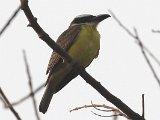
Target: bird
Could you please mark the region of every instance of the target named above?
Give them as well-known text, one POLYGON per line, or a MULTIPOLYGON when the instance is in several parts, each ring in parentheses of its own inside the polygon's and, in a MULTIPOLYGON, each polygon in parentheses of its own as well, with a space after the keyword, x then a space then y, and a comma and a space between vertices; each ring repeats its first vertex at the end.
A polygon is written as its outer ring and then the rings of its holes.
MULTIPOLYGON (((88 67, 93 60, 95 58, 98 56, 100 48, 100 35, 97 29, 98 24, 105 19, 111 17, 109 14, 92 15, 90 14, 83 14, 75 17, 70 24, 67 30, 64 31, 58 38, 56 42, 59 46, 71 56, 73 60, 74 60, 84 67, 84 68, 88 67)), ((44 114, 47 112, 49 105, 54 94, 58 92, 64 87, 73 79, 78 76, 78 72, 57 53, 53 51, 50 59, 46 73, 47 74, 49 74, 46 83, 46 88, 40 103, 39 107, 39 111, 43 113, 44 114)))

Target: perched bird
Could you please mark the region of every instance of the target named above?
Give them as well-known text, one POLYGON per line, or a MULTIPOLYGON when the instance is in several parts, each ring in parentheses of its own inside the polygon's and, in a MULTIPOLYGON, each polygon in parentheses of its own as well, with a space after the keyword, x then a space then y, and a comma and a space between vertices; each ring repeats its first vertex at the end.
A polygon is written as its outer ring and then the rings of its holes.
MULTIPOLYGON (((109 17, 111 16, 107 14, 103 14, 96 16, 86 14, 84 15, 80 15, 75 18, 74 19, 71 23, 68 29, 61 34, 57 40, 56 43, 62 48, 75 60, 80 64, 86 68, 92 61, 93 59, 97 57, 99 52, 100 46, 100 35, 98 31, 97 30, 97 26, 100 22, 109 17)), ((39 111, 45 114, 47 110, 51 101, 53 94, 57 93, 59 91, 66 85, 74 78, 79 74, 74 70, 70 64, 63 60, 59 54, 54 51, 53 51, 48 65, 47 74, 49 73, 49 75, 46 84, 46 89, 43 96, 39 106, 39 111)))

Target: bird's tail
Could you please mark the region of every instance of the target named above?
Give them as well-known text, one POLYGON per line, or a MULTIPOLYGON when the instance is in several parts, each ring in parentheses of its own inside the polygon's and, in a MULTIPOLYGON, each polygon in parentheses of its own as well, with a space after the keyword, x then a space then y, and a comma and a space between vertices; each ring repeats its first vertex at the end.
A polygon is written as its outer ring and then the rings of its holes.
MULTIPOLYGON (((44 114, 45 114, 48 108, 50 103, 53 96, 53 93, 54 95, 57 91, 57 90, 61 89, 61 88, 66 85, 60 85, 62 84, 64 80, 66 75, 72 70, 72 66, 71 68, 70 65, 66 63, 61 64, 59 65, 59 69, 55 69, 57 70, 53 73, 55 74, 51 74, 48 79, 47 82, 48 80, 47 84, 47 87, 45 91, 39 106, 39 111, 43 113, 44 114)), ((66 82, 63 83, 67 84, 66 82)))
POLYGON ((39 107, 39 111, 43 113, 44 114, 45 114, 48 108, 54 93, 53 88, 52 90, 50 85, 48 85, 41 100, 39 107))

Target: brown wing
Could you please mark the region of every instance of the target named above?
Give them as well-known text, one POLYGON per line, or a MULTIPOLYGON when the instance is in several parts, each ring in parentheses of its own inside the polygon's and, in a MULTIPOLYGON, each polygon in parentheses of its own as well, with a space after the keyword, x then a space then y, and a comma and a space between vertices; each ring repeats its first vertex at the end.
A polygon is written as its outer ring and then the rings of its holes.
MULTIPOLYGON (((80 26, 77 25, 75 26, 70 27, 60 35, 56 42, 58 45, 66 51, 68 50, 71 45, 74 41, 80 30, 80 26)), ((54 51, 53 51, 50 59, 46 73, 47 74, 52 71, 53 71, 54 67, 59 63, 63 61, 63 60, 59 54, 58 54, 54 51)))

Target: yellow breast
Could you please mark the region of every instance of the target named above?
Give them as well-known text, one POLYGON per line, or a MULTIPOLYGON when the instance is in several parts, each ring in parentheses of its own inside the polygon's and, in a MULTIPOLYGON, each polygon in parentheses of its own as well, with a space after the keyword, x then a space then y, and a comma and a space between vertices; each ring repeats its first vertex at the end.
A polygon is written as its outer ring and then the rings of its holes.
POLYGON ((99 33, 96 28, 95 26, 91 25, 82 25, 81 28, 81 30, 76 38, 75 42, 72 45, 68 51, 68 53, 71 57, 77 61, 82 65, 85 67, 88 66, 97 55, 99 51, 100 47, 100 37, 99 33))

